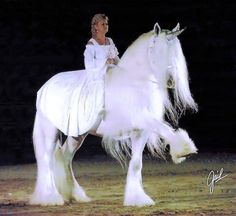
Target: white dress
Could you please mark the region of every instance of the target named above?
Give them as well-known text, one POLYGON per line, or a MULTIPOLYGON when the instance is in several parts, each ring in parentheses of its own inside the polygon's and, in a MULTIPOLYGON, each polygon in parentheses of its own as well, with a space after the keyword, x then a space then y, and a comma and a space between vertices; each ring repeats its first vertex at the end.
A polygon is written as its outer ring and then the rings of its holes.
POLYGON ((58 73, 46 82, 39 90, 37 94, 37 101, 36 105, 38 110, 51 121, 51 123, 66 135, 71 136, 77 136, 83 134, 92 129, 95 129, 102 117, 98 114, 104 109, 104 76, 109 66, 106 62, 108 58, 119 59, 117 49, 111 38, 108 38, 109 42, 109 45, 99 45, 94 39, 90 39, 90 43, 87 44, 84 53, 85 70, 70 71, 58 73))

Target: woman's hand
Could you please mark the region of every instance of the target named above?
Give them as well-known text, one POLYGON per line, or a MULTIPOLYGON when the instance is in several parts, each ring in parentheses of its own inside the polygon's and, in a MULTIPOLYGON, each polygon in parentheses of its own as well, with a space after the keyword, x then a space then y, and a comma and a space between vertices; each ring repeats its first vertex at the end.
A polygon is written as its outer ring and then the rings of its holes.
POLYGON ((115 60, 112 58, 108 58, 106 62, 108 64, 115 64, 115 60))

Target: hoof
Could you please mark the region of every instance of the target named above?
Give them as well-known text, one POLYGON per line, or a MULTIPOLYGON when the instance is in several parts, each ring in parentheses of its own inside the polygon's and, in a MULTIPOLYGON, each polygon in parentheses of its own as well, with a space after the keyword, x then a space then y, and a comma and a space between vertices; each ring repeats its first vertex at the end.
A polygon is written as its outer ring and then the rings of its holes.
POLYGON ((132 194, 132 196, 125 198, 124 202, 124 206, 135 206, 139 207, 148 206, 154 205, 155 203, 148 195, 144 194, 143 195, 137 194, 132 194))
POLYGON ((175 164, 178 164, 184 161, 185 159, 186 161, 186 157, 177 157, 179 158, 172 156, 172 159, 175 164))
POLYGON ((87 196, 82 197, 80 196, 81 197, 75 196, 73 196, 74 200, 78 202, 90 202, 91 200, 91 198, 87 196))
POLYGON ((88 197, 85 192, 82 188, 83 187, 77 187, 74 192, 73 195, 72 194, 74 200, 78 202, 90 202, 91 200, 92 199, 88 197))
POLYGON ((29 204, 32 205, 40 205, 44 206, 55 205, 64 205, 64 201, 61 195, 59 194, 48 194, 45 196, 44 196, 39 193, 40 194, 33 194, 31 198, 30 199, 29 204))

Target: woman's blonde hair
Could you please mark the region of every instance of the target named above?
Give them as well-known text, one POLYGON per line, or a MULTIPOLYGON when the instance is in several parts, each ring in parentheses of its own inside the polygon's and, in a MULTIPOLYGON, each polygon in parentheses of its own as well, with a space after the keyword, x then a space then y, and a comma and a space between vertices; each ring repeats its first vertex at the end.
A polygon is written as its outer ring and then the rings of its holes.
POLYGON ((95 37, 97 32, 95 26, 99 21, 104 20, 108 21, 108 17, 104 14, 95 14, 92 19, 91 24, 91 33, 93 38, 95 37))

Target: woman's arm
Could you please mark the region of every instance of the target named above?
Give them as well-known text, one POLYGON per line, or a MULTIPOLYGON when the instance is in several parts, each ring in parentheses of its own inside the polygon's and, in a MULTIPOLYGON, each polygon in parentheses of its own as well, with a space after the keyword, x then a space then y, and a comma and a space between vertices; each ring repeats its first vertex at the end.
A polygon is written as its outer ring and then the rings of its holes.
POLYGON ((119 55, 118 49, 116 47, 112 39, 110 37, 109 40, 111 47, 110 51, 110 55, 108 59, 109 64, 113 64, 117 65, 120 59, 118 55, 119 55))
POLYGON ((88 44, 86 46, 84 53, 84 64, 86 69, 95 69, 96 67, 96 58, 94 46, 92 42, 88 42, 88 44))

